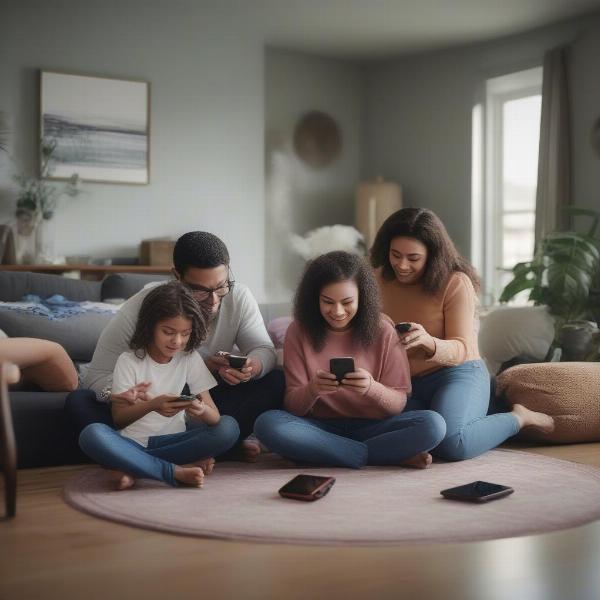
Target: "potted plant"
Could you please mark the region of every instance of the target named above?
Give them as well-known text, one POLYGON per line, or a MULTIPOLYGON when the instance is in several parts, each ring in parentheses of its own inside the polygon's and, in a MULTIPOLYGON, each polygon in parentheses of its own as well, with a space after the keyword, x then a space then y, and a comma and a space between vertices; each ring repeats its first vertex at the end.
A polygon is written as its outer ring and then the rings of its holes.
POLYGON ((516 264, 512 270, 513 278, 505 287, 500 297, 500 302, 505 303, 524 290, 529 290, 529 300, 536 305, 545 305, 555 321, 556 332, 554 345, 562 348, 564 357, 570 360, 581 360, 598 355, 597 342, 597 329, 600 316, 600 239, 596 237, 600 213, 588 209, 568 208, 569 213, 574 216, 584 216, 592 220, 587 233, 571 231, 550 233, 539 242, 532 260, 516 264))
POLYGON ((17 245, 17 262, 51 262, 53 253, 51 235, 44 236, 43 224, 48 222, 54 215, 59 199, 65 195, 73 197, 79 194, 79 177, 75 174, 68 179, 66 184, 59 186, 49 183, 47 179, 51 173, 49 162, 56 148, 56 141, 51 139, 43 139, 40 145, 41 177, 29 177, 22 173, 15 175, 14 179, 19 188, 16 206, 14 232, 17 245))

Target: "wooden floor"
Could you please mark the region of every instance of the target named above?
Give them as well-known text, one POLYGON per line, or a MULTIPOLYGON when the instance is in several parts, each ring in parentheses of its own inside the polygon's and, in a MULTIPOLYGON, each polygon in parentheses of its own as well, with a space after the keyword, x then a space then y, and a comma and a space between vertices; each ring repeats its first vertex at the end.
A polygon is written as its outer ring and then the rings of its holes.
MULTIPOLYGON (((380 548, 330 548, 242 543, 189 538, 132 528, 93 518, 68 507, 60 497, 62 485, 73 474, 85 466, 20 471, 17 518, 0 523, 0 600, 72 598, 90 600, 97 598, 192 598, 196 600, 211 598, 395 598, 461 600, 496 600, 512 598, 523 600, 600 600, 600 521, 583 527, 545 535, 452 545, 410 545, 380 548)), ((600 467, 600 443, 559 447, 517 448, 600 467)), ((540 510, 544 510, 544 498, 540 498, 540 510)))

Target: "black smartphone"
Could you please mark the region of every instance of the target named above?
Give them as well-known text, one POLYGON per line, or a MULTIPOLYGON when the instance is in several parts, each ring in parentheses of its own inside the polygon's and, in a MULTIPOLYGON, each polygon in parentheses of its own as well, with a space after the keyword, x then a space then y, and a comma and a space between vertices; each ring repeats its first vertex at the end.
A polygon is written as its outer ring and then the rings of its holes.
POLYGON ((471 483, 456 487, 443 490, 440 492, 445 498, 480 503, 485 502, 506 496, 514 492, 514 489, 508 486, 482 481, 476 481, 471 483))
POLYGON ((336 375, 337 382, 341 382, 346 374, 355 371, 354 361, 352 357, 337 357, 330 359, 330 372, 336 375))
POLYGON ((407 332, 409 331, 411 327, 411 323, 409 322, 400 322, 395 325, 395 330, 396 328, 397 332, 402 334, 407 332))
POLYGON ((187 394, 180 394, 178 400, 181 401, 191 401, 189 402, 196 400, 196 396, 195 395, 187 394))
POLYGON ((335 482, 335 478, 331 477, 300 474, 295 477, 279 489, 279 494, 283 497, 306 501, 314 501, 324 496, 328 493, 335 482))
POLYGON ((239 369, 243 368, 245 365, 247 360, 247 356, 243 356, 228 354, 227 357, 229 364, 232 368, 239 369))

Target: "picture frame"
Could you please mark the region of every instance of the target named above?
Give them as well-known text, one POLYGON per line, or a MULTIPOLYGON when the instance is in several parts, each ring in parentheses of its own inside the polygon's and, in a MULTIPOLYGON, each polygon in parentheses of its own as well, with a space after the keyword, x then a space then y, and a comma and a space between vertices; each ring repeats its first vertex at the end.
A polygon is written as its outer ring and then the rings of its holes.
POLYGON ((76 174, 80 181, 145 185, 150 182, 150 85, 148 81, 95 76, 82 74, 40 70, 40 153, 48 163, 40 176, 53 180, 67 180, 76 174))

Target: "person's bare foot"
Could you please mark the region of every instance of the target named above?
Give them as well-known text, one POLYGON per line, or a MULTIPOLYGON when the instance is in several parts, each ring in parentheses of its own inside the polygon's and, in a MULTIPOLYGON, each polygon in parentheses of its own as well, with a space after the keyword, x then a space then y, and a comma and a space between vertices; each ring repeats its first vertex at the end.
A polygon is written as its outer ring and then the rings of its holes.
POLYGON ((261 445, 259 441, 255 438, 248 438, 241 442, 242 460, 245 462, 256 462, 258 458, 262 451, 261 445))
POLYGON ((422 452, 400 463, 402 467, 403 466, 414 468, 425 469, 429 467, 432 463, 432 457, 430 453, 426 452, 422 452))
POLYGON ((543 413, 533 411, 520 404, 514 404, 512 408, 512 412, 519 422, 521 428, 529 427, 534 428, 544 433, 551 433, 555 427, 554 419, 550 416, 543 413))
POLYGON ((203 460, 197 462, 196 465, 200 467, 203 471, 205 475, 210 475, 213 471, 215 467, 215 460, 212 456, 203 460))
POLYGON ((113 470, 109 472, 111 473, 111 478, 115 481, 117 490, 124 490, 129 488, 133 486, 135 482, 135 478, 128 474, 121 471, 113 470))
POLYGON ((176 480, 187 485, 198 487, 202 487, 204 478, 204 471, 199 467, 194 467, 180 466, 176 465, 174 476, 176 480))

